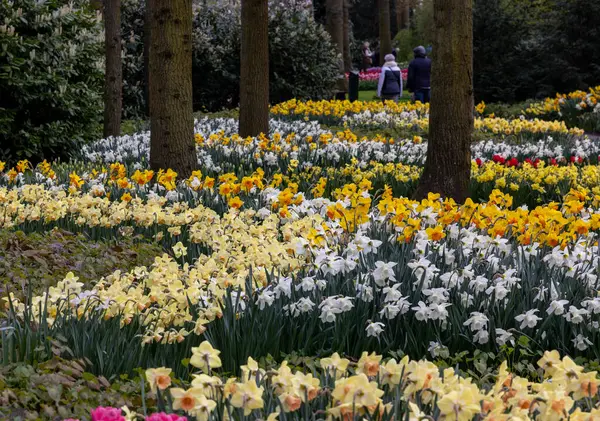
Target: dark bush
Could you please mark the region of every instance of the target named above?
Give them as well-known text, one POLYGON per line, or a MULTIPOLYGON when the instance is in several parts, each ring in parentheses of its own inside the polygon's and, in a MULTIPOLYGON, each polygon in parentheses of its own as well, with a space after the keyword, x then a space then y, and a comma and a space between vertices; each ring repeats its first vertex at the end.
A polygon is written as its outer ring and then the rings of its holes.
POLYGON ((0 14, 2 20, 0 34, 0 159, 13 162, 25 158, 35 162, 47 158, 68 158, 80 143, 96 135, 94 130, 101 116, 103 73, 101 24, 95 11, 81 2, 70 2, 66 0, 41 1, 31 0, 0 0, 0 14))

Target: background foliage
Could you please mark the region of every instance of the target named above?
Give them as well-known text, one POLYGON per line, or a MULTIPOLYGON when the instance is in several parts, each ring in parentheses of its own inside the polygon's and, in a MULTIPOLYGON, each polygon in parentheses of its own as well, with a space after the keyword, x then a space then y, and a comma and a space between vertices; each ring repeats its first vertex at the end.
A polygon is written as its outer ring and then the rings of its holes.
POLYGON ((558 92, 565 93, 580 89, 585 90, 598 84, 600 79, 600 3, 577 0, 541 0, 530 2, 523 2, 516 0, 496 0, 492 1, 476 0, 474 10, 474 81, 477 100, 512 102, 551 96, 558 92))
MULTIPOLYGON (((270 80, 270 101, 275 104, 292 98, 319 99, 330 97, 336 77, 336 54, 326 30, 314 20, 310 9, 302 5, 271 3, 269 14, 270 80)), ((193 36, 194 49, 193 62, 194 106, 196 111, 217 111, 227 108, 236 108, 239 102, 240 12, 238 4, 207 3, 197 8, 194 13, 193 36)), ((126 0, 123 4, 122 34, 124 41, 124 106, 125 117, 135 117, 143 114, 144 106, 143 31, 144 21, 143 2, 136 0, 126 0)))
MULTIPOLYGON (((519 0, 474 0, 474 82, 477 101, 496 102, 515 102, 551 96, 555 94, 587 89, 600 83, 600 2, 581 0, 535 0, 526 2, 519 0)), ((392 1, 392 33, 395 37, 394 45, 398 50, 398 60, 402 62, 411 59, 413 48, 418 45, 431 45, 433 40, 433 0, 422 0, 414 9, 409 30, 395 31, 395 2, 392 1)), ((353 1, 351 13, 358 48, 365 39, 376 45, 378 37, 377 6, 374 0, 361 2, 353 1)), ((324 19, 323 0, 315 0, 315 14, 318 19, 324 19)), ((359 59, 360 51, 352 51, 359 59)))
POLYGON ((0 14, 3 18, 0 33, 0 159, 14 161, 25 158, 35 161, 48 157, 63 159, 68 157, 77 145, 95 135, 88 130, 101 117, 103 73, 101 25, 94 10, 80 1, 57 0, 42 2, 31 0, 0 0, 0 14))

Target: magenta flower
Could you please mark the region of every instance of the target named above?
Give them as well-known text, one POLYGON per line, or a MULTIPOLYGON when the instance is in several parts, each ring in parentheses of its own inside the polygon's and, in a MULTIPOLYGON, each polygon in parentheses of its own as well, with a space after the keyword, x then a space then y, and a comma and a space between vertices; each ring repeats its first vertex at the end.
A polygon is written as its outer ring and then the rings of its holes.
POLYGON ((183 416, 180 416, 176 414, 167 414, 163 412, 159 413, 155 413, 150 415, 145 418, 146 421, 187 421, 187 417, 183 416))
POLYGON ((121 409, 114 408, 110 407, 98 407, 91 412, 91 417, 92 421, 126 421, 124 416, 120 415, 122 414, 121 409))

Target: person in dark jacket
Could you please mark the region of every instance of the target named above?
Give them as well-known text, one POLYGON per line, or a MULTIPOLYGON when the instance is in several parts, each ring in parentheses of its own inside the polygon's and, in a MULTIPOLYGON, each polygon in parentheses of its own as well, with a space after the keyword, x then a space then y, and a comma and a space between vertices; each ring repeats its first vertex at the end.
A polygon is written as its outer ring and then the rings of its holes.
POLYGON ((413 101, 420 101, 423 103, 428 103, 430 99, 431 60, 426 55, 425 47, 419 46, 414 49, 414 59, 410 62, 408 70, 407 89, 413 93, 413 101))
POLYGON ((377 94, 383 101, 390 100, 397 101, 402 94, 402 90, 403 88, 401 71, 394 59, 393 54, 389 54, 384 57, 385 63, 382 67, 378 84, 377 94))
POLYGON ((374 50, 372 57, 372 66, 377 67, 379 67, 380 63, 380 53, 378 50, 374 50))

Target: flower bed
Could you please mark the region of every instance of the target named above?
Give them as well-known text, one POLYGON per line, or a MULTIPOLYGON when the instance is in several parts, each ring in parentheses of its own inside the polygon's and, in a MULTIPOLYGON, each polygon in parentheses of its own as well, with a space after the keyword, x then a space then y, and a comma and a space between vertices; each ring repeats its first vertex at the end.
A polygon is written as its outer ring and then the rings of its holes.
MULTIPOLYGON (((96 408, 93 417, 135 418, 132 411, 161 420, 160 411, 200 419, 374 418, 495 419, 521 416, 542 419, 596 419, 598 408, 596 364, 600 347, 600 299, 598 295, 598 235, 600 231, 599 144, 556 122, 482 118, 477 125, 490 138, 473 143, 471 198, 462 204, 433 195, 421 201, 408 200, 418 180, 427 146, 420 125, 428 118, 426 104, 290 103, 273 108, 272 132, 255 138, 239 138, 235 120, 206 118, 195 123, 198 169, 186 180, 170 170, 148 170, 149 133, 96 141, 81 151, 81 162, 31 164, 23 160, 11 168, 0 162, 0 229, 44 233, 56 228, 95 241, 148 242, 156 255, 151 265, 123 265, 108 274, 82 282, 74 272, 59 276, 43 293, 10 291, 4 301, 0 356, 3 364, 39 363, 57 355, 84 360, 86 375, 77 370, 73 385, 91 379, 135 379, 133 396, 128 382, 126 404, 131 410, 96 408), (407 124, 409 137, 359 136, 355 133, 372 120, 375 126, 407 124), (315 121, 325 116, 347 126, 333 131, 315 121)), ((65 418, 82 412, 58 412, 64 390, 52 389, 57 414, 65 418)), ((7 407, 18 409, 17 400, 9 393, 0 395, 7 407)))
MULTIPOLYGON (((361 71, 359 74, 359 90, 376 90, 377 88, 380 75, 382 69, 378 67, 376 68, 371 68, 365 71, 361 71)), ((401 77, 405 85, 406 83, 408 74, 408 70, 409 69, 405 68, 401 70, 401 77)), ((349 74, 346 74, 346 78, 349 78, 349 74)))
MULTIPOLYGON (((380 102, 320 101, 312 101, 302 102, 294 100, 276 105, 271 108, 271 113, 281 118, 292 119, 316 120, 324 124, 333 125, 345 124, 350 126, 365 125, 375 128, 391 126, 409 127, 427 131, 429 116, 429 104, 398 102, 389 101, 384 104, 380 102)), ((496 135, 504 135, 518 134, 522 132, 539 133, 566 133, 576 135, 583 135, 584 131, 575 127, 568 128, 564 121, 527 120, 523 117, 510 120, 494 117, 475 117, 475 130, 477 130, 496 135)))
POLYGON ((547 98, 541 102, 531 104, 524 112, 527 115, 533 116, 546 119, 559 119, 563 120, 571 127, 581 127, 588 131, 595 132, 600 132, 600 85, 594 88, 590 88, 587 92, 581 91, 577 91, 566 94, 559 94, 554 98, 547 98))
MULTIPOLYGON (((240 367, 240 378, 216 376, 221 365, 220 352, 205 342, 193 349, 190 364, 200 369, 188 389, 173 387, 169 368, 148 369, 145 374, 153 395, 161 396, 169 403, 162 405, 170 410, 179 410, 199 420, 230 418, 276 420, 295 415, 302 419, 308 419, 315 414, 322 414, 331 419, 351 419, 357 417, 386 420, 397 419, 417 420, 432 417, 457 420, 529 418, 534 413, 534 419, 548 420, 569 418, 575 420, 595 419, 600 412, 597 398, 599 381, 596 372, 585 372, 567 356, 562 359, 557 352, 547 352, 537 363, 543 375, 539 381, 532 381, 510 374, 505 363, 499 367, 496 381, 487 387, 480 387, 451 368, 441 370, 428 360, 412 361, 407 357, 382 361, 382 356, 365 352, 358 361, 353 362, 335 353, 331 357, 319 359, 309 373, 290 367, 287 361, 267 371, 258 367, 257 362, 249 357, 247 364, 240 367)), ((92 411, 92 419, 119 420, 131 419, 137 414, 126 407, 122 409, 99 407, 92 411)), ((188 418, 162 412, 145 417, 146 421, 182 421, 188 418)))

